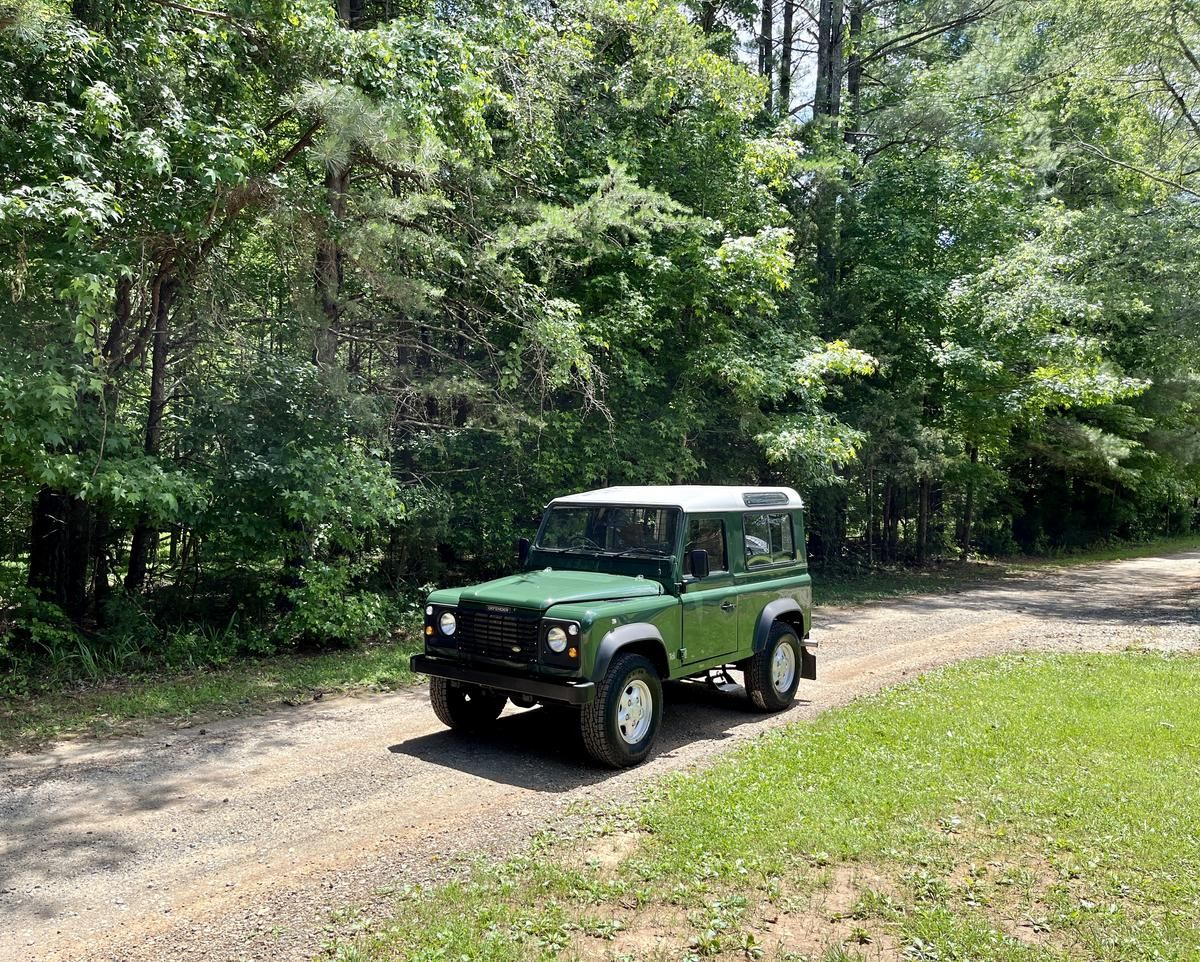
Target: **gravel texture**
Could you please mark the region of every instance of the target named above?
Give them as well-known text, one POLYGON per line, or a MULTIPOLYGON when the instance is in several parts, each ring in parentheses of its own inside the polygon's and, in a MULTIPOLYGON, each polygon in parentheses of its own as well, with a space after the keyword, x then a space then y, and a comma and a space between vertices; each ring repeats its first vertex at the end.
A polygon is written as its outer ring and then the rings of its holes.
POLYGON ((577 802, 631 799, 662 774, 708 763, 723 751, 769 728, 796 721, 948 662, 1000 652, 1119 650, 1137 646, 1178 652, 1200 650, 1200 551, 1016 576, 957 592, 818 611, 813 636, 820 641, 819 683, 805 683, 793 709, 767 718, 749 711, 743 696, 690 685, 671 685, 657 753, 640 768, 614 773, 588 766, 566 715, 543 710, 509 711, 486 737, 464 738, 446 732, 434 718, 424 690, 327 700, 263 716, 223 721, 199 729, 151 729, 141 739, 66 742, 46 752, 0 758, 0 960, 282 960, 311 958, 334 936, 367 918, 385 916, 396 887, 446 877, 477 856, 498 857, 521 850, 532 834, 557 824, 577 802))

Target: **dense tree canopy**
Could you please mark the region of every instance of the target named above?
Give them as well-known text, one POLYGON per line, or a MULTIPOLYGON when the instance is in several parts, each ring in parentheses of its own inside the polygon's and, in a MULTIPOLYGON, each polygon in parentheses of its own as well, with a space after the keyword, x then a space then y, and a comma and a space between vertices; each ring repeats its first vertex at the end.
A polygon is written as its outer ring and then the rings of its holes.
POLYGON ((72 660, 77 650, 172 661, 216 658, 228 635, 250 650, 362 638, 387 627, 397 600, 430 580, 481 576, 504 568, 546 499, 567 490, 623 482, 789 482, 809 496, 813 559, 831 565, 1050 548, 1192 530, 1200 523, 1200 8, 1191 0, 1011 3, 1004 0, 768 0, 760 5, 607 0, 545 4, 360 0, 73 0, 0 1, 0 500, 0 656, 72 660))

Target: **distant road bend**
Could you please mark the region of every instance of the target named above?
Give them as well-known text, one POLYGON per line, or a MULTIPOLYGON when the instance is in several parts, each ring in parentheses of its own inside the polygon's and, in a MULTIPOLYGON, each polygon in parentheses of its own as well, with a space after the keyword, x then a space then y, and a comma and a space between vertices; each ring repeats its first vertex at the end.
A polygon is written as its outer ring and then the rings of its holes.
POLYGON ((424 689, 335 700, 183 730, 155 728, 140 739, 68 742, 43 753, 0 759, 0 961, 277 960, 310 958, 339 928, 333 910, 351 904, 376 917, 387 911, 394 886, 443 877, 472 855, 518 852, 532 833, 554 825, 570 802, 632 798, 647 779, 707 761, 748 738, 951 661, 1000 652, 1121 650, 1133 646, 1179 651, 1200 649, 1200 550, 1186 553, 1013 577, 944 596, 926 596, 816 612, 814 635, 820 642, 820 682, 801 688, 801 702, 781 716, 765 717, 747 712, 739 698, 690 686, 672 686, 658 754, 640 768, 614 774, 589 767, 556 717, 540 710, 508 712, 490 736, 467 740, 443 730, 429 708, 424 689))

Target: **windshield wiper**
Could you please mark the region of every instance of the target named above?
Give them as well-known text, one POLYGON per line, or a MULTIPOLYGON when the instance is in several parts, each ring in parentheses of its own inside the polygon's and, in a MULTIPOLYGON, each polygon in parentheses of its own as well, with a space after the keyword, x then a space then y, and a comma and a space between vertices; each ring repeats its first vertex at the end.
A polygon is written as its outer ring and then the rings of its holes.
POLYGON ((557 553, 569 553, 600 557, 610 557, 617 558, 624 557, 645 556, 663 559, 670 557, 667 553, 647 548, 633 548, 616 551, 599 548, 577 547, 557 547, 534 545, 533 550, 557 553))

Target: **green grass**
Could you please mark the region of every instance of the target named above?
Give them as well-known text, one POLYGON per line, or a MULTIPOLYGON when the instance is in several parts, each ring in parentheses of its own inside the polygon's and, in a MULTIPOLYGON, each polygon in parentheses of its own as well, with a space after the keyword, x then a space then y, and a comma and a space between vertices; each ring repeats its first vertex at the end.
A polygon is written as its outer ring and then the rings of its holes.
POLYGON ((237 662, 219 669, 164 676, 142 676, 19 697, 8 697, 0 705, 0 753, 32 749, 64 735, 136 733, 148 723, 185 725, 224 716, 247 714, 310 701, 328 694, 359 690, 390 690, 412 680, 407 661, 414 647, 402 642, 318 655, 292 655, 237 662))
POLYGON ((1013 657, 959 665, 764 737, 703 772, 670 780, 637 811, 579 812, 531 854, 494 868, 480 865, 468 881, 405 892, 391 921, 329 947, 328 955, 342 962, 450 959, 687 958, 856 960, 874 958, 982 962, 1194 960, 1200 957, 1200 659, 1133 654, 1013 657), (604 856, 632 832, 632 849, 617 865, 604 856))

